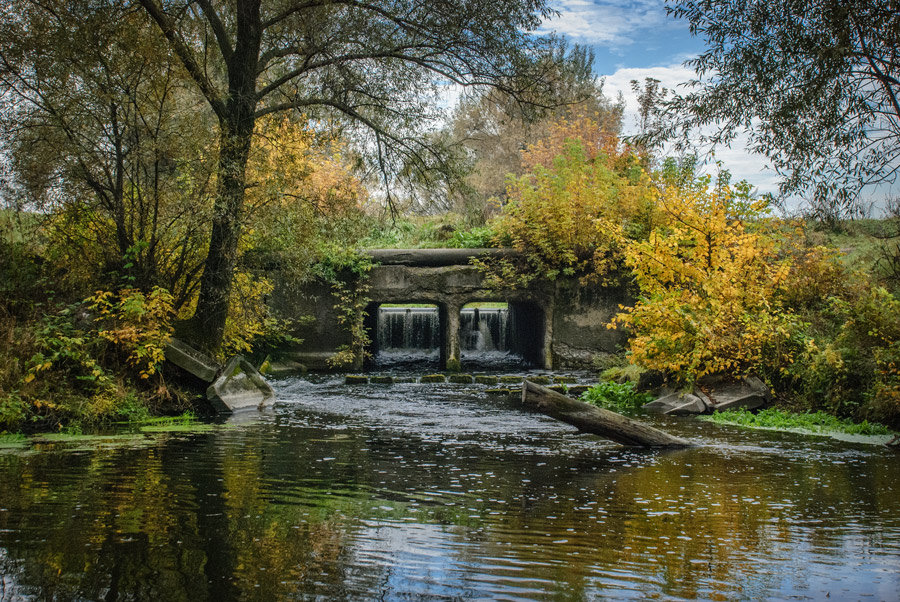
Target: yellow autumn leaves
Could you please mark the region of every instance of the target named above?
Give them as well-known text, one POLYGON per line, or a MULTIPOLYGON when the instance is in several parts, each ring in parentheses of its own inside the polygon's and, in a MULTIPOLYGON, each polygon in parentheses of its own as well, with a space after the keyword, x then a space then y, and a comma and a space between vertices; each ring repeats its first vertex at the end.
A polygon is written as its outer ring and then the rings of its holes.
POLYGON ((625 263, 630 269, 640 290, 640 299, 616 317, 614 324, 628 327, 632 334, 630 348, 632 361, 645 367, 673 373, 689 381, 708 374, 720 372, 738 373, 756 368, 761 362, 787 364, 791 362, 792 347, 783 344, 795 331, 796 319, 781 311, 779 295, 790 273, 790 261, 782 255, 774 220, 768 216, 766 201, 750 199, 747 187, 725 185, 709 190, 706 185, 668 188, 660 194, 655 225, 646 239, 630 240, 625 245, 625 263))

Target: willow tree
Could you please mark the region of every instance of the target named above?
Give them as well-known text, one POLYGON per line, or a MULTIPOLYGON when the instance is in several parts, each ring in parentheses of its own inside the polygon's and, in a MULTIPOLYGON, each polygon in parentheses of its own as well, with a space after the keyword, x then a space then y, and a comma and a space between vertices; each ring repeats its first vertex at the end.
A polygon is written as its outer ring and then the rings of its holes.
POLYGON ((692 33, 705 41, 707 49, 688 63, 699 75, 687 92, 663 102, 667 114, 656 134, 660 139, 687 133, 681 140, 694 145, 699 137, 714 143, 729 143, 744 132, 749 136, 749 148, 768 157, 773 167, 783 176, 782 193, 807 193, 821 217, 836 217, 854 210, 859 191, 867 185, 896 182, 900 169, 900 2, 896 0, 785 0, 777 3, 764 0, 672 0, 667 8, 673 16, 688 21, 692 33))
POLYGON ((436 113, 438 96, 448 85, 497 86, 524 100, 538 95, 545 63, 536 59, 546 42, 529 34, 550 14, 547 0, 448 1, 444 0, 255 0, 135 0, 152 19, 217 118, 219 142, 218 175, 209 246, 191 330, 200 346, 214 350, 221 341, 243 218, 247 164, 257 120, 272 113, 298 111, 316 120, 342 124, 361 141, 383 175, 399 164, 427 171, 442 158, 424 135, 436 113))
POLYGON ((172 292, 176 309, 188 303, 195 294, 205 248, 213 163, 204 159, 204 150, 216 144, 209 132, 212 120, 196 118, 203 101, 184 82, 183 69, 167 58, 168 49, 147 16, 122 6, 117 0, 68 0, 64 2, 6 1, 7 15, 0 22, 0 143, 8 166, 6 198, 43 216, 52 249, 47 253, 66 265, 66 283, 85 295, 101 287, 135 286, 147 292, 160 285, 172 292))

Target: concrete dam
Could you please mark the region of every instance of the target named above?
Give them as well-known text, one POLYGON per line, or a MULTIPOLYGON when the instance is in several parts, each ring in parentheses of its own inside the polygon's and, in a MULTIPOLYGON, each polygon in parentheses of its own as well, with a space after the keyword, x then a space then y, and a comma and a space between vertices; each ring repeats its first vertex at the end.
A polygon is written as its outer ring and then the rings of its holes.
MULTIPOLYGON (((549 369, 591 368, 604 356, 617 352, 623 341, 623 333, 605 327, 627 298, 621 289, 584 286, 574 279, 535 282, 526 288, 498 291, 488 288, 483 273, 469 263, 472 257, 490 258, 510 252, 496 249, 390 249, 368 251, 376 264, 369 272, 367 282, 369 288, 363 325, 370 341, 367 355, 358 349, 354 370, 370 366, 432 367, 436 369, 465 370, 515 365, 549 369)), ((346 327, 339 324, 337 307, 338 301, 329 283, 312 283, 297 291, 280 285, 274 276, 275 288, 270 302, 280 315, 294 319, 309 318, 294 333, 303 343, 281 350, 281 359, 297 362, 313 370, 327 368, 327 360, 351 340, 346 327)))

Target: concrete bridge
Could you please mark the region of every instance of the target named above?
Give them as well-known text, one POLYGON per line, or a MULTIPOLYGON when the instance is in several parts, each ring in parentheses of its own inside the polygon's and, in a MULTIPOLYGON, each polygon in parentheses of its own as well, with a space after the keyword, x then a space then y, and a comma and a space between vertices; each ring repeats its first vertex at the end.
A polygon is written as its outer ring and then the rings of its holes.
MULTIPOLYGON (((574 280, 542 281, 524 289, 507 291, 495 291, 486 286, 483 274, 468 262, 476 256, 490 261, 510 252, 496 249, 432 249, 398 250, 391 249, 369 251, 377 265, 370 271, 367 315, 363 324, 372 340, 372 351, 377 351, 378 307, 383 304, 429 304, 437 307, 440 325, 439 348, 442 368, 453 370, 463 369, 460 340, 460 312, 467 304, 479 302, 506 302, 516 327, 512 334, 511 349, 531 365, 548 369, 590 368, 603 356, 616 352, 623 339, 622 333, 605 327, 624 300, 623 291, 581 286, 574 280)), ((312 369, 325 368, 325 362, 340 346, 350 343, 349 333, 338 324, 337 301, 330 286, 324 284, 310 285, 299 291, 289 291, 276 280, 276 287, 271 302, 281 315, 297 318, 312 316, 313 320, 297 330, 296 335, 304 340, 300 346, 284 350, 284 358, 299 362, 312 369)), ((361 356, 355 367, 361 368, 361 356)))

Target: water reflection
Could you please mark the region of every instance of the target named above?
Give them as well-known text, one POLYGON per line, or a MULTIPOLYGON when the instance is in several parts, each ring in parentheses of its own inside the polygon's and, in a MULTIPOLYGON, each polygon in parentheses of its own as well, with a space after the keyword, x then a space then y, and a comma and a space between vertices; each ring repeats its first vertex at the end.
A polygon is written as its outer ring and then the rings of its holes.
POLYGON ((280 382, 281 403, 274 413, 247 424, 223 425, 206 434, 162 434, 140 446, 0 454, 0 598, 114 599, 459 598, 569 599, 670 597, 711 599, 811 597, 896 599, 900 578, 900 460, 891 451, 793 435, 743 431, 675 420, 665 426, 706 445, 673 453, 628 451, 486 398, 479 388, 416 385, 349 388, 339 383, 280 382))

